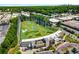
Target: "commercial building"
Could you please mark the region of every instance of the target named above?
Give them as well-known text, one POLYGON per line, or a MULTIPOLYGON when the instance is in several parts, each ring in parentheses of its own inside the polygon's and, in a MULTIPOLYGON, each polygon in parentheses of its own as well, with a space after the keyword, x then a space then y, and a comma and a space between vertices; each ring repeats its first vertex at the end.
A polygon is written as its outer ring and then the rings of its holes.
POLYGON ((61 27, 72 32, 73 31, 75 33, 79 34, 79 22, 74 20, 70 21, 64 22, 63 21, 61 27))
POLYGON ((59 20, 54 18, 50 18, 49 20, 51 25, 52 23, 52 26, 56 26, 56 25, 59 21, 59 20))

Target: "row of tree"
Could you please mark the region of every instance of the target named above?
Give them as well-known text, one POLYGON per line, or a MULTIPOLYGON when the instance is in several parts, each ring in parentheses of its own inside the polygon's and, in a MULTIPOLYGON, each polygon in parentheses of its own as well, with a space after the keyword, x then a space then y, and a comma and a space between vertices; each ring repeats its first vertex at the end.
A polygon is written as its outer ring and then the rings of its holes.
POLYGON ((16 46, 18 42, 17 35, 17 22, 18 18, 14 18, 10 21, 10 25, 11 24, 6 36, 3 42, 2 44, 1 42, 0 49, 0 53, 3 54, 7 53, 9 49, 15 47, 16 46))
POLYGON ((49 21, 49 18, 45 16, 41 15, 33 14, 31 14, 30 19, 41 25, 46 26, 50 26, 51 25, 49 21))
POLYGON ((59 6, 18 6, 14 7, 16 6, 11 7, 13 6, 10 6, 6 7, 8 6, 4 7, 6 6, 0 7, 0 10, 5 11, 17 12, 26 11, 34 12, 41 13, 47 15, 51 15, 51 13, 70 13, 68 12, 75 13, 79 13, 79 6, 77 5, 63 5, 59 6))

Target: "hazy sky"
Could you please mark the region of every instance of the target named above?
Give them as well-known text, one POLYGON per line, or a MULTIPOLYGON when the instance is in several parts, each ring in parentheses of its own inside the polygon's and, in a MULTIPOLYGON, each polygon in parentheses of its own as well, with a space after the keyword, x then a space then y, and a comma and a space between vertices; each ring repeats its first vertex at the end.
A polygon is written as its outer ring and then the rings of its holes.
POLYGON ((79 0, 0 0, 0 5, 59 5, 68 4, 79 5, 79 0))

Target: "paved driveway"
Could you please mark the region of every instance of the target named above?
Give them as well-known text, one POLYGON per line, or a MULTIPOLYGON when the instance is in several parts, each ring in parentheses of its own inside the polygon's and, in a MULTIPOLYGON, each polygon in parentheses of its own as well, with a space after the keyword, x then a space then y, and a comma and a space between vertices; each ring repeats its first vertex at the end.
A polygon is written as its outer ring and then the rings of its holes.
POLYGON ((5 36, 7 33, 9 26, 10 25, 2 25, 1 29, 2 27, 2 30, 0 34, 0 45, 4 40, 5 36))

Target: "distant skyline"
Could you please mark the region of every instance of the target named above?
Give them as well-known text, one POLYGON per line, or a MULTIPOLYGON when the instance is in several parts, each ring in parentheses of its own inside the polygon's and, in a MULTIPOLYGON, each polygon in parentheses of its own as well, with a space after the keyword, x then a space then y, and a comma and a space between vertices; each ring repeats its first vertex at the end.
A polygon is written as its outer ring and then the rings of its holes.
MULTIPOLYGON (((75 5, 73 4, 58 4, 60 5, 56 4, 58 5, 54 5, 42 4, 0 4, 0 6, 54 6, 65 5, 75 5)), ((76 5, 78 5, 77 3, 76 5)))
POLYGON ((0 6, 43 6, 41 5, 45 6, 49 6, 52 5, 50 6, 55 5, 79 5, 79 0, 0 0, 0 6))

